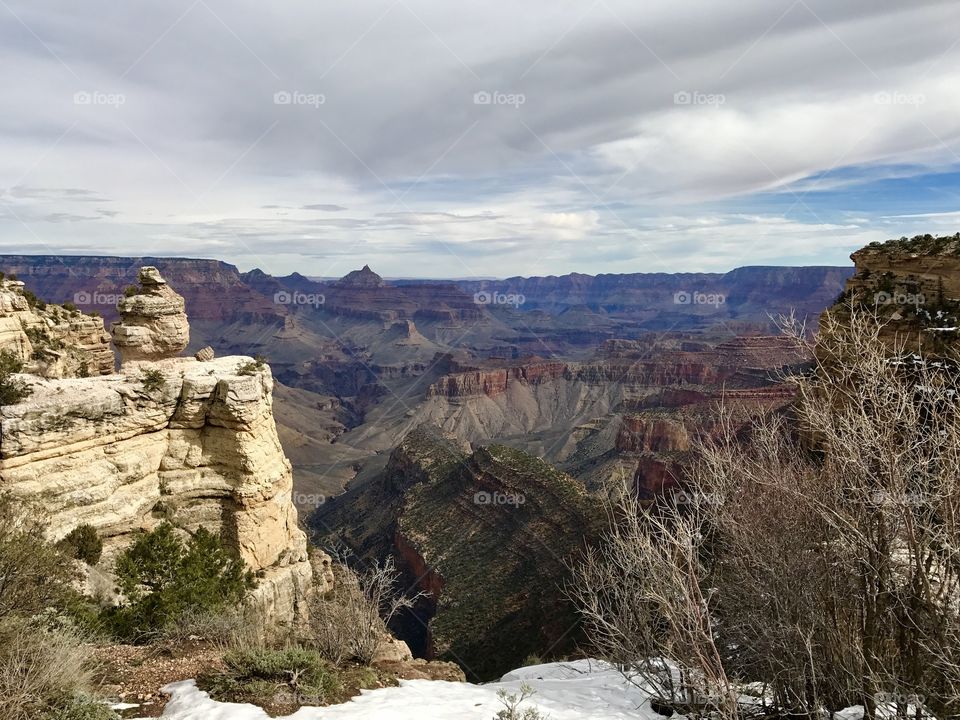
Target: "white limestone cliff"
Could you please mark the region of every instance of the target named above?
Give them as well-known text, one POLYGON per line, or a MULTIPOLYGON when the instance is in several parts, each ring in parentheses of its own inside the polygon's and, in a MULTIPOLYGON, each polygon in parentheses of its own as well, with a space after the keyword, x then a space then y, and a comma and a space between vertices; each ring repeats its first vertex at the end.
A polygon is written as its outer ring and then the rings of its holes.
MULTIPOLYGON (((55 540, 81 524, 93 525, 106 543, 99 570, 108 573, 116 556, 140 531, 149 531, 166 520, 188 533, 202 526, 216 533, 258 575, 254 601, 273 619, 292 622, 304 616, 313 576, 305 539, 292 500, 292 473, 277 436, 272 400, 273 380, 269 366, 247 357, 179 358, 189 335, 181 298, 150 267, 141 271, 142 292, 120 301, 123 321, 113 334, 128 344, 119 346, 124 358, 120 373, 113 372, 113 354, 108 347, 111 373, 94 377, 28 377, 33 392, 21 403, 0 407, 0 491, 40 502, 49 515, 50 532, 55 540)), ((12 349, 20 358, 31 358, 36 350, 24 328, 41 326, 49 329, 48 310, 27 302, 21 285, 5 281, 0 286, 0 348, 12 349)), ((71 321, 96 320, 103 335, 100 319, 70 312, 71 321)), ((317 582, 321 590, 332 580, 321 572, 317 582)))

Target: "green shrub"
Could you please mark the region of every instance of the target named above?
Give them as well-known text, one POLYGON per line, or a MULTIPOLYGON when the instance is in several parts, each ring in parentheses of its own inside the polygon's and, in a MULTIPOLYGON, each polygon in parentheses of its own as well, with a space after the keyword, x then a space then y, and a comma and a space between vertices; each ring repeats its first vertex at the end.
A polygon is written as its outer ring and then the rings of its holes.
POLYGON ((239 375, 253 375, 260 371, 266 364, 266 360, 263 356, 258 354, 255 357, 253 361, 243 364, 237 371, 239 375))
POLYGON ((45 714, 39 716, 38 720, 119 720, 119 716, 105 703, 91 696, 79 694, 62 706, 48 710, 45 714))
POLYGON ((524 682, 520 688, 520 692, 512 695, 502 688, 497 694, 500 701, 504 707, 495 715, 495 720, 547 720, 549 716, 545 716, 535 707, 528 707, 521 710, 520 705, 531 698, 535 693, 534 689, 524 682))
POLYGON ((128 298, 139 294, 139 289, 136 285, 132 285, 125 288, 123 295, 128 298))
POLYGON ((62 550, 70 557, 84 561, 89 565, 96 565, 102 555, 103 543, 95 528, 88 524, 83 524, 73 529, 59 544, 62 550))
POLYGON ((16 404, 21 402, 32 394, 32 388, 24 381, 12 376, 22 371, 23 363, 11 350, 0 350, 0 406, 16 404))
POLYGON ((140 536, 118 559, 116 565, 117 582, 125 600, 122 606, 106 610, 106 621, 111 630, 121 638, 140 642, 155 637, 169 624, 178 622, 185 614, 210 612, 240 604, 254 584, 253 576, 241 560, 232 556, 223 546, 219 538, 202 527, 184 543, 171 523, 163 523, 155 530, 140 536))
POLYGON ((166 380, 162 372, 155 368, 150 368, 143 371, 141 378, 141 382, 145 390, 149 393, 162 389, 166 385, 166 380))

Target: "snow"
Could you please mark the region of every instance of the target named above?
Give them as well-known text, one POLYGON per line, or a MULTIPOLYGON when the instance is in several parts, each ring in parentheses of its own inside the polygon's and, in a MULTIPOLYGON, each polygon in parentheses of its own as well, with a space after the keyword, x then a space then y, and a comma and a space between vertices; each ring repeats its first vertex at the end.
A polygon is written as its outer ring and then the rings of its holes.
MULTIPOLYGON (((536 693, 520 707, 536 707, 551 720, 663 720, 663 716, 650 709, 647 693, 625 680, 613 666, 598 660, 579 660, 565 663, 552 663, 525 667, 509 672, 497 682, 482 685, 441 681, 418 680, 402 681, 399 687, 365 691, 345 704, 323 707, 304 707, 292 715, 275 720, 453 720, 493 720, 503 707, 496 693, 502 689, 517 695, 523 683, 532 687, 536 693)), ((261 708, 247 704, 219 703, 197 688, 193 679, 172 684, 162 689, 171 696, 161 720, 271 720, 261 708)), ((835 720, 863 720, 863 707, 855 706, 834 714, 835 720)), ((675 716, 671 720, 683 720, 685 716, 675 716)))
MULTIPOLYGON (((510 672, 497 682, 482 685, 426 680, 402 681, 399 687, 366 691, 344 704, 319 708, 302 708, 285 720, 421 720, 425 717, 435 720, 492 720, 503 707, 497 696, 498 689, 517 694, 522 683, 530 685, 537 693, 521 707, 535 706, 553 720, 661 720, 662 716, 652 711, 647 704, 647 694, 629 683, 609 664, 596 661, 582 660, 566 663, 554 663, 527 667, 510 672)), ((162 716, 163 720, 268 720, 268 714, 253 705, 214 702, 190 680, 166 686, 163 690, 172 696, 162 716)))

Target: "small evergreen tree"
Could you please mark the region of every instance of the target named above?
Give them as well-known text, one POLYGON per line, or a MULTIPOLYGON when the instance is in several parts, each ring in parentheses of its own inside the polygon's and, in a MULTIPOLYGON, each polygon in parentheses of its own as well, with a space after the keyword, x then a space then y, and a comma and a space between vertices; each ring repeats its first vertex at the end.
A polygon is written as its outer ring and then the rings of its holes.
POLYGON ((184 543, 171 523, 163 523, 154 530, 139 537, 119 558, 116 564, 116 572, 119 588, 125 599, 125 605, 108 612, 108 622, 117 634, 124 638, 140 641, 154 635, 186 614, 209 612, 241 603, 248 590, 254 588, 253 576, 241 560, 230 554, 216 535, 201 527, 184 543))
POLYGON ((88 524, 82 524, 74 529, 60 541, 59 546, 69 557, 81 560, 90 565, 96 565, 102 555, 103 543, 95 528, 88 524))
POLYGON ((17 379, 12 376, 22 371, 23 367, 22 361, 10 350, 1 350, 0 355, 0 406, 15 404, 21 402, 32 393, 32 388, 22 380, 17 379))

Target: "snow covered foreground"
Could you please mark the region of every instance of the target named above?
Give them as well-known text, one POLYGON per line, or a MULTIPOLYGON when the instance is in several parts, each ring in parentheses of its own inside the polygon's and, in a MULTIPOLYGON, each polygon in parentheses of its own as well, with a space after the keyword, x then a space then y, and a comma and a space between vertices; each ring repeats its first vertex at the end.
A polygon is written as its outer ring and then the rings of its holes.
MULTIPOLYGON (((663 720, 648 706, 646 694, 626 682, 612 666, 599 661, 581 660, 567 663, 554 663, 527 667, 510 672, 498 682, 483 685, 427 680, 401 681, 401 686, 368 691, 344 704, 318 708, 302 708, 286 720, 471 720, 492 720, 503 706, 496 696, 500 688, 516 694, 524 681, 536 690, 536 694, 523 707, 534 705, 553 720, 663 720)), ((191 680, 168 685, 164 690, 172 695, 163 715, 163 720, 268 720, 268 715, 254 705, 216 703, 191 680)))
MULTIPOLYGON (((397 687, 365 691, 345 704, 323 707, 304 707, 292 715, 274 720, 452 720, 492 720, 503 707, 496 694, 500 689, 516 695, 524 682, 537 692, 522 708, 535 706, 551 720, 664 720, 662 716, 649 709, 649 695, 628 682, 609 664, 594 660, 580 660, 566 663, 554 663, 525 667, 508 673, 498 682, 481 685, 440 681, 416 680, 404 681, 397 687)), ((253 705, 214 702, 190 680, 169 685, 162 689, 172 695, 161 720, 271 720, 264 711, 253 705)), ((862 720, 864 708, 857 706, 834 714, 835 720, 862 720)), ((683 716, 674 716, 671 720, 683 720, 683 716)))

